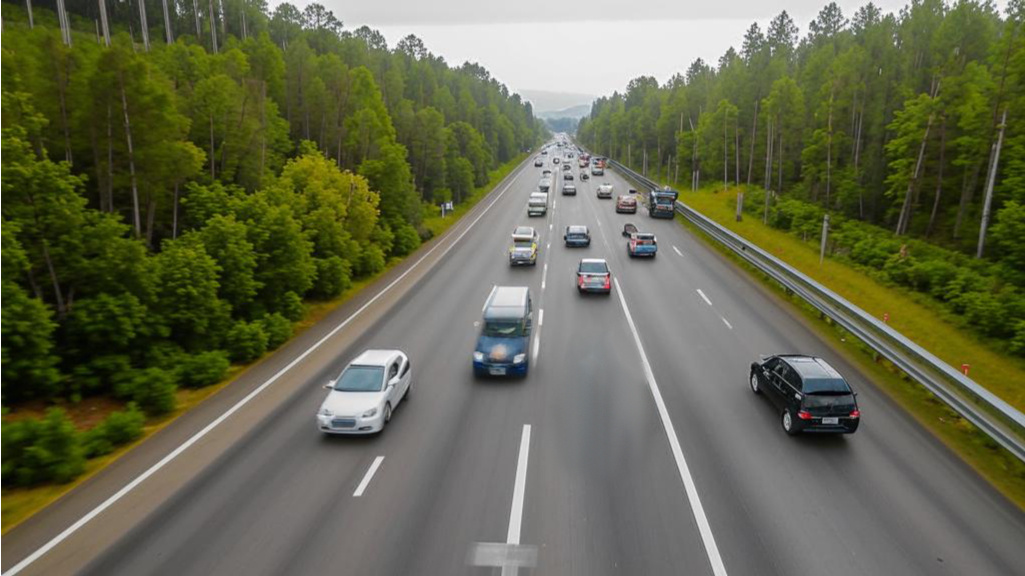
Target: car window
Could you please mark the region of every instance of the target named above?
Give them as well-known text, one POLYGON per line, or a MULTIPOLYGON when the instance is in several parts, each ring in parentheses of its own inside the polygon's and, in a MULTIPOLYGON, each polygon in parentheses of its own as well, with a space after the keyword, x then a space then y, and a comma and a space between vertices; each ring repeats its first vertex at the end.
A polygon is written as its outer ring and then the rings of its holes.
POLYGON ((842 379, 836 378, 823 378, 819 379, 808 379, 804 381, 804 389, 808 394, 819 395, 843 395, 850 394, 851 390, 847 383, 842 379))
POLYGON ((802 387, 801 377, 790 367, 784 364, 784 378, 787 383, 791 386, 798 391, 801 391, 802 387))
POLYGON ((411 363, 412 362, 407 359, 403 367, 401 374, 404 377, 408 374, 411 368, 411 363))
POLYGON ((772 371, 778 366, 779 362, 778 358, 771 358, 762 365, 767 370, 772 371))
POLYGON ((384 368, 379 366, 349 366, 342 374, 336 382, 333 389, 337 391, 352 392, 377 392, 381 391, 383 386, 384 368))
POLYGON ((389 381, 396 377, 399 371, 399 365, 397 361, 391 365, 389 371, 389 378, 388 376, 389 381))
POLYGON ((580 272, 591 274, 603 274, 609 272, 606 263, 602 262, 582 262, 579 268, 580 272))
POLYGON ((491 320, 486 321, 482 329, 482 335, 493 337, 513 337, 525 335, 522 321, 508 320, 491 320))

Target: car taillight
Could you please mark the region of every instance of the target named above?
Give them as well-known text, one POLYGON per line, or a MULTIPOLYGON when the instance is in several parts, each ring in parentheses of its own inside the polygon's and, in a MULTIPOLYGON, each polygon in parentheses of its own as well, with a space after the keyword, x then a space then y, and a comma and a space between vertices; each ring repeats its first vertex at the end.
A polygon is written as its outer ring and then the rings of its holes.
POLYGON ((635 249, 637 244, 636 241, 631 241, 630 244, 630 246, 632 250, 635 249))
POLYGON ((585 282, 585 280, 583 276, 578 276, 578 286, 583 286, 585 282))
POLYGON ((852 418, 860 418, 860 410, 855 409, 850 413, 849 417, 852 418))
POLYGON ((606 276, 605 279, 605 283, 604 287, 607 289, 610 289, 611 283, 611 278, 610 276, 606 276))
POLYGON ((798 413, 798 417, 803 420, 810 420, 814 417, 806 410, 800 410, 798 413))

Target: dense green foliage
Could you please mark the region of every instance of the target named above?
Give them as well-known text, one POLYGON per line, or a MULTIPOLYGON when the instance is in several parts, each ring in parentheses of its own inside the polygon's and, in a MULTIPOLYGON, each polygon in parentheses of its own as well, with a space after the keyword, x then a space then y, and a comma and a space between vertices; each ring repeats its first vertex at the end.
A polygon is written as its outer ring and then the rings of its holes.
MULTIPOLYGON (((896 231, 898 235, 916 235, 975 255, 989 169, 1002 124, 1006 127, 996 173, 992 223, 1021 227, 1021 211, 1008 203, 1025 204, 1025 1, 1011 0, 1002 18, 992 4, 973 0, 914 0, 898 14, 885 14, 872 4, 865 5, 848 19, 834 2, 823 8, 803 38, 786 11, 771 20, 767 31, 752 23, 739 50, 729 49, 714 67, 699 59, 661 86, 650 76, 632 80, 625 93, 599 99, 577 131, 578 140, 588 147, 686 187, 724 182, 754 185, 896 231)), ((986 244, 985 255, 1001 261, 1018 246, 986 244)))
POLYGON ((824 211, 833 214, 833 245, 836 252, 884 279, 934 297, 980 333, 1006 342, 1011 350, 1025 355, 1025 91, 1025 1, 1010 0, 1003 16, 991 4, 973 0, 914 0, 898 14, 885 14, 873 4, 864 5, 848 20, 834 2, 822 9, 803 38, 786 11, 771 20, 767 31, 752 23, 739 52, 730 48, 713 68, 699 59, 662 86, 649 76, 630 81, 625 93, 599 99, 577 129, 577 140, 599 153, 608 155, 682 188, 747 185, 747 209, 777 226, 817 240, 824 211), (987 216, 987 191, 991 182, 993 192, 987 216))
MULTIPOLYGON (((231 361, 249 362, 288 340, 308 298, 329 299, 339 296, 357 279, 382 271, 389 260, 412 252, 429 233, 420 223, 424 207, 442 201, 460 202, 488 180, 489 171, 535 145, 545 132, 529 106, 475 63, 452 68, 411 35, 390 50, 380 34, 367 28, 350 31, 320 4, 300 10, 283 3, 270 15, 262 3, 219 2, 213 23, 191 3, 171 3, 172 22, 138 22, 139 13, 127 4, 109 3, 110 45, 93 28, 101 4, 68 2, 71 46, 63 42, 56 15, 36 5, 32 29, 23 3, 3 3, 2 71, 3 357, 2 386, 4 404, 104 394, 132 402, 149 415, 173 411, 177 386, 202 387, 222 379, 231 361)), ((135 411, 69 449, 66 426, 52 413, 45 422, 4 424, 4 479, 19 484, 70 478, 81 464, 55 470, 50 454, 100 454, 135 433, 111 431, 136 427, 135 411), (8 437, 12 454, 40 453, 35 464, 8 463, 8 437)), ((150 1, 149 13, 163 16, 160 3, 150 1)))

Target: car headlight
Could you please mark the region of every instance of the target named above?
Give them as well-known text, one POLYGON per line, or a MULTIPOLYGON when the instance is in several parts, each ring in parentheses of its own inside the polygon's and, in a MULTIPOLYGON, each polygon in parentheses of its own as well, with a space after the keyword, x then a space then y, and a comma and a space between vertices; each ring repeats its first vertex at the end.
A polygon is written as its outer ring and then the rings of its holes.
POLYGON ((319 414, 325 416, 332 416, 333 414, 331 410, 325 407, 320 410, 319 414))
POLYGON ((373 408, 362 414, 362 418, 367 418, 375 416, 378 412, 378 408, 373 408))
POLYGON ((526 358, 526 354, 525 353, 521 353, 514 356, 514 364, 519 364, 524 362, 526 358))
POLYGON ((477 351, 473 352, 473 357, 475 361, 481 362, 484 360, 484 356, 483 352, 477 351))

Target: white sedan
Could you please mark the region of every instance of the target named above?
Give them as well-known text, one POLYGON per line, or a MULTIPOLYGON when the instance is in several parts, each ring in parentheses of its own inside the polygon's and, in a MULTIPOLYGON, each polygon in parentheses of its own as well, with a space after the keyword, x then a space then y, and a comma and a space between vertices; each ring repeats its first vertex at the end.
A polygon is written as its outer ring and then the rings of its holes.
POLYGON ((390 420, 394 409, 408 396, 411 386, 411 364, 406 354, 398 350, 367 350, 354 359, 337 378, 323 386, 330 391, 317 412, 317 426, 323 433, 338 434, 371 434, 381 432, 390 420))

